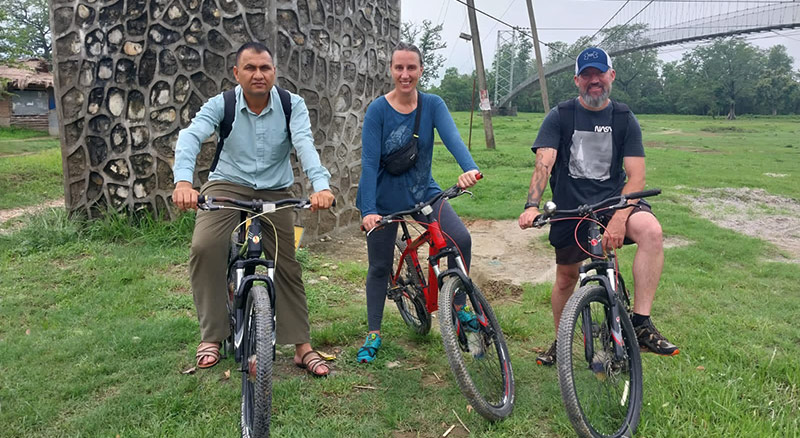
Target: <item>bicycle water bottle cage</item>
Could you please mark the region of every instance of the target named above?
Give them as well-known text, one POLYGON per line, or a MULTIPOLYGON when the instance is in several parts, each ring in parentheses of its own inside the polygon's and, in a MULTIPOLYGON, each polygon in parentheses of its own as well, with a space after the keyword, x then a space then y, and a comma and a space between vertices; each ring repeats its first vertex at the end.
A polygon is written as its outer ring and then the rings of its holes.
POLYGON ((433 210, 432 206, 428 205, 426 205, 421 209, 421 213, 427 216, 428 215, 430 215, 433 211, 433 210))

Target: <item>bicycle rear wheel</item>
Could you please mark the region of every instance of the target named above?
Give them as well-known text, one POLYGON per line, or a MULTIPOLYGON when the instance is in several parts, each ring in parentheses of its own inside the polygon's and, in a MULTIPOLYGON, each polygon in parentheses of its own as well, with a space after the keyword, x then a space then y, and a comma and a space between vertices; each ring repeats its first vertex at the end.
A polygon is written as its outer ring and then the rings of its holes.
POLYGON ((571 296, 563 311, 557 336, 557 369, 562 396, 570 422, 581 437, 631 437, 636 430, 640 417, 642 398, 642 370, 639 348, 631 322, 623 306, 619 305, 622 343, 625 354, 623 358, 616 360, 614 350, 614 338, 610 330, 611 308, 605 288, 598 285, 583 286, 571 296))
POLYGON ((475 410, 490 421, 500 420, 510 415, 513 409, 515 393, 513 374, 508 351, 500 326, 491 307, 477 287, 468 288, 458 276, 451 276, 445 280, 439 294, 439 323, 445 352, 461 391, 475 410), (468 330, 459 322, 454 303, 465 294, 468 298, 468 303, 477 316, 478 331, 468 330))
MULTIPOLYGON (((431 316, 427 309, 424 295, 422 282, 413 264, 413 260, 410 256, 406 256, 404 261, 405 269, 398 281, 400 288, 392 292, 391 296, 395 303, 403 319, 410 328, 420 335, 424 335, 429 332, 431 325, 431 316)), ((406 247, 406 243, 399 238, 395 244, 401 256, 406 247)))
POLYGON ((246 307, 244 333, 245 333, 244 348, 242 385, 241 436, 248 438, 255 438, 268 437, 271 411, 271 397, 274 335, 271 306, 267 290, 262 286, 253 286, 249 293, 246 307))

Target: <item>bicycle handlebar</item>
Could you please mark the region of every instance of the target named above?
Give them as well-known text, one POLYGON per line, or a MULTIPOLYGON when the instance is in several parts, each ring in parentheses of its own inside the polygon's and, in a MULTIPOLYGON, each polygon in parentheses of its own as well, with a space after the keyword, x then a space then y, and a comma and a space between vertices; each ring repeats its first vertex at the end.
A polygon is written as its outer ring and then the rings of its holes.
MULTIPOLYGON (((223 202, 235 205, 249 210, 257 214, 274 212, 280 206, 291 205, 295 208, 300 209, 307 209, 311 207, 311 203, 309 199, 290 198, 274 201, 255 200, 247 201, 226 197, 216 197, 199 195, 197 203, 199 209, 210 211, 219 209, 230 208, 223 205, 214 204, 214 202, 223 202)), ((336 206, 335 198, 331 206, 336 206)))
MULTIPOLYGON (((392 222, 400 217, 414 214, 421 211, 425 214, 431 214, 423 212, 423 209, 431 206, 439 200, 443 198, 447 199, 451 199, 467 193, 471 195, 473 194, 469 191, 458 187, 458 185, 454 185, 439 193, 428 200, 417 204, 414 208, 408 210, 392 213, 384 216, 378 221, 373 229, 367 231, 367 234, 392 222)), ((483 178, 483 173, 478 173, 475 179, 479 180, 483 178)), ((365 231, 362 225, 361 230, 365 231)))
POLYGON ((543 213, 534 218, 533 227, 540 228, 549 223, 553 216, 570 216, 575 215, 583 217, 595 212, 601 208, 606 208, 612 210, 618 210, 632 207, 636 204, 630 204, 626 202, 631 199, 639 199, 659 195, 662 189, 651 189, 642 191, 629 193, 605 199, 597 203, 589 205, 587 204, 582 205, 575 209, 565 210, 558 210, 556 204, 548 200, 543 209, 543 213))

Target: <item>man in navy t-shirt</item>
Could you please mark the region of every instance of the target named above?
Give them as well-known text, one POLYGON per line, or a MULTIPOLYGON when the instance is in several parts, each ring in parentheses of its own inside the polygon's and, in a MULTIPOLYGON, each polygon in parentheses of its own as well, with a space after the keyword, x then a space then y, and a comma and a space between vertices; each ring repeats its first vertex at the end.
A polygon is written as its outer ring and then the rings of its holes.
MULTIPOLYGON (((552 109, 545 118, 532 148, 536 155, 536 161, 525 208, 519 219, 521 229, 530 228, 535 217, 540 214, 539 205, 549 177, 554 201, 560 209, 573 209, 583 204, 595 203, 609 197, 643 190, 645 186, 645 162, 641 131, 638 121, 626 106, 608 99, 616 73, 609 56, 602 48, 586 48, 577 58, 574 81, 579 91, 579 96, 552 109), (572 125, 572 132, 565 133, 563 127, 572 125), (567 113, 573 120, 560 120, 567 113)), ((633 324, 641 347, 657 354, 673 356, 679 353, 678 348, 659 333, 649 318, 651 308, 662 270, 664 259, 661 226, 646 202, 639 200, 631 200, 635 207, 619 210, 608 218, 602 242, 605 250, 620 248, 624 243, 636 243, 638 247, 633 266, 635 289, 633 324)), ((574 235, 575 221, 562 221, 551 224, 550 241, 555 250, 557 269, 551 299, 554 320, 557 332, 561 313, 577 282, 580 265, 589 256, 578 246, 574 235)), ((537 364, 552 365, 555 361, 556 342, 548 350, 537 358, 537 364)), ((586 226, 579 230, 579 242, 585 242, 586 226)))

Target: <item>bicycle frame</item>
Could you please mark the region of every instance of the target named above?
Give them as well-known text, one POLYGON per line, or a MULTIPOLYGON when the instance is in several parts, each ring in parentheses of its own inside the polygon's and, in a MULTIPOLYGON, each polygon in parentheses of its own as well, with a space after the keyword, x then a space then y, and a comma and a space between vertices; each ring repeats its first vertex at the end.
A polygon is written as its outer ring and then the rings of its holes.
MULTIPOLYGON (((250 290, 254 282, 263 282, 266 286, 271 304, 275 303, 274 276, 274 261, 262 258, 261 237, 261 220, 252 220, 249 213, 244 214, 249 222, 246 230, 240 231, 240 242, 246 238, 237 256, 228 266, 229 277, 231 272, 235 272, 235 279, 232 314, 234 358, 236 362, 241 364, 241 371, 246 371, 247 362, 242 359, 243 354, 242 350, 244 334, 244 312, 250 290), (267 270, 266 275, 255 271, 258 266, 264 266, 267 270)), ((275 324, 275 313, 273 304, 270 318, 274 328, 275 324)), ((273 361, 275 356, 275 341, 273 337, 273 361)))
POLYGON ((392 287, 397 287, 399 278, 405 267, 406 255, 413 261, 413 267, 421 280, 426 301, 426 307, 429 313, 438 310, 438 292, 444 278, 449 275, 460 275, 465 284, 469 284, 466 274, 466 268, 460 255, 456 249, 448 246, 438 220, 432 217, 432 210, 428 213, 423 212, 428 220, 427 229, 419 236, 412 240, 406 222, 401 222, 402 234, 402 239, 407 245, 400 257, 395 273, 390 278, 392 287), (418 249, 427 243, 429 247, 427 283, 419 260, 418 249), (439 266, 439 259, 453 255, 455 259, 457 267, 442 272, 439 266))
MULTIPOLYGON (((604 254, 602 247, 602 235, 596 214, 592 212, 589 216, 590 221, 588 233, 589 250, 592 260, 580 266, 579 273, 580 287, 592 282, 600 284, 607 292, 611 310, 611 318, 608 322, 614 345, 615 358, 619 359, 625 356, 624 346, 620 321, 620 313, 629 309, 622 309, 620 298, 624 297, 627 306, 629 303, 629 298, 621 277, 618 277, 616 267, 616 256, 612 253, 604 254), (589 275, 590 271, 595 271, 595 275, 589 275)), ((591 316, 587 307, 582 314, 583 321, 584 339, 592 339, 592 332, 591 316)), ((585 356, 588 362, 592 361, 594 354, 592 342, 584 342, 585 356)))

